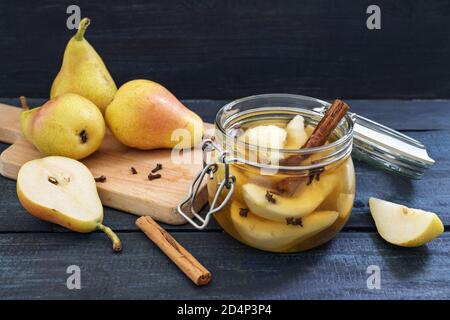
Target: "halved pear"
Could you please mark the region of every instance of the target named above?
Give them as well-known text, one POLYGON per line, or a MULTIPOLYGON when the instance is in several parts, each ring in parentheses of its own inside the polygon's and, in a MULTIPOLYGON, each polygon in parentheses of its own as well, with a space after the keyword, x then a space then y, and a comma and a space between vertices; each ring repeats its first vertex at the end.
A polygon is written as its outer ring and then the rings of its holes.
POLYGON ((304 123, 304 119, 301 115, 297 115, 287 124, 286 128, 287 136, 285 145, 285 149, 299 149, 305 144, 308 139, 308 135, 305 129, 304 123))
POLYGON ((60 225, 74 231, 85 233, 100 230, 106 233, 113 243, 113 249, 117 252, 121 250, 121 241, 112 230, 102 224, 103 216, 103 208, 97 192, 95 180, 88 168, 80 162, 69 158, 58 156, 51 156, 40 159, 32 160, 24 164, 19 171, 17 181, 17 193, 20 202, 29 213, 43 220, 60 225))
POLYGON ((249 183, 242 186, 244 201, 251 212, 263 218, 275 221, 285 222, 287 218, 296 218, 303 217, 313 212, 333 190, 337 183, 338 179, 337 175, 333 173, 326 173, 321 175, 319 182, 315 179, 309 184, 299 189, 293 197, 286 197, 273 194, 274 202, 268 201, 266 197, 267 189, 253 183, 249 183))
POLYGON ((318 211, 302 218, 302 226, 298 225, 287 225, 285 220, 284 223, 267 220, 259 217, 251 212, 248 212, 246 217, 240 215, 241 208, 246 208, 245 205, 233 200, 231 207, 231 219, 235 228, 244 241, 253 246, 262 250, 277 251, 284 249, 292 243, 301 238, 305 238, 310 237, 316 234, 330 226, 337 220, 338 213, 334 211, 318 211))
POLYGON ((398 204, 370 197, 369 202, 370 210, 378 231, 382 238, 393 244, 405 247, 417 247, 431 241, 440 235, 444 230, 443 224, 439 218, 435 213, 425 211, 418 209, 414 209, 398 204))

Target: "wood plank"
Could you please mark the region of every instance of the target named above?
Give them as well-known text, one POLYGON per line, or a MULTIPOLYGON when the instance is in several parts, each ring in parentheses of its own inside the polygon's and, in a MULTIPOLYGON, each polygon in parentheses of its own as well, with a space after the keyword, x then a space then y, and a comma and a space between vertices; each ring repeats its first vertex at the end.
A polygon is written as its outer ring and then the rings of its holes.
MULTIPOLYGON (((450 110, 450 100, 365 100, 345 99, 351 107, 351 111, 370 119, 381 123, 394 129, 401 131, 447 130, 450 129, 450 121, 448 121, 450 110)), ((198 113, 207 121, 213 123, 216 115, 217 111, 231 100, 182 100, 185 104, 198 113)), ((266 93, 272 92, 268 90, 266 93)), ((344 98, 346 98, 341 96, 335 96, 344 98)), ((14 103, 14 100, 10 102, 14 103)))
MULTIPOLYGON (((370 119, 381 123, 394 129, 401 131, 447 130, 450 129, 450 121, 448 121, 450 110, 450 100, 361 100, 350 99, 346 100, 351 107, 351 111, 370 119)), ((220 108, 232 100, 182 100, 185 104, 195 111, 200 114, 205 121, 213 123, 216 115, 220 108)))
MULTIPOLYGON (((260 92, 282 92, 301 93, 313 96, 373 98, 435 98, 450 97, 450 44, 448 40, 450 4, 447 0, 396 0, 379 0, 375 3, 382 9, 382 30, 369 31, 366 26, 368 2, 327 0, 317 1, 225 1, 221 0, 195 1, 134 0, 132 5, 116 1, 108 4, 107 15, 102 4, 84 0, 77 2, 83 14, 93 19, 86 36, 103 58, 118 85, 132 78, 150 78, 165 84, 178 96, 188 98, 225 98, 245 96, 260 92)), ((0 59, 4 62, 0 79, 0 96, 46 96, 60 65, 65 44, 74 32, 66 29, 68 1, 48 0, 44 6, 33 0, 24 0, 19 7, 14 0, 3 0, 0 4, 0 38, 5 39, 0 44, 0 59), (29 22, 45 16, 30 29, 29 22)))
MULTIPOLYGON (((357 180, 357 189, 353 213, 346 227, 350 229, 357 228, 373 228, 374 224, 369 213, 368 198, 372 196, 401 203, 413 207, 434 211, 439 214, 445 226, 450 226, 450 198, 448 194, 450 187, 450 160, 447 155, 450 148, 450 131, 441 130, 428 132, 410 132, 411 136, 422 141, 429 146, 430 155, 436 160, 436 164, 428 170, 422 180, 412 180, 401 178, 368 165, 359 161, 355 161, 357 180)), ((21 207, 17 199, 15 189, 15 182, 0 177, 0 231, 18 231, 22 230, 37 231, 60 230, 60 228, 38 220, 28 215, 21 207)), ((134 218, 123 214, 116 210, 105 208, 105 221, 118 230, 136 230, 134 223, 134 218)), ((193 229, 190 225, 178 227, 165 226, 170 230, 193 229)), ((221 230, 214 222, 207 230, 221 230)), ((6 145, 0 144, 4 149, 6 145)))
MULTIPOLYGON (((450 100, 356 100, 351 99, 346 100, 351 107, 351 110, 363 116, 379 122, 400 131, 414 131, 450 129, 450 121, 448 121, 448 116, 450 112, 450 100)), ((202 116, 203 120, 207 122, 214 123, 216 114, 219 109, 232 100, 211 100, 203 99, 201 100, 183 100, 184 104, 202 116)), ((18 98, 0 98, 0 102, 10 105, 18 106, 18 98)), ((31 106, 38 106, 45 102, 45 99, 37 98, 32 98, 27 100, 31 106)))
POLYGON ((11 144, 18 140, 22 135, 20 131, 20 118, 21 108, 12 109, 10 105, 0 104, 0 137, 2 142, 11 144))
POLYGON ((272 254, 252 249, 241 244, 222 233, 178 233, 173 236, 212 272, 212 282, 207 286, 198 288, 178 270, 170 260, 141 233, 120 233, 124 248, 122 254, 113 254, 108 239, 103 234, 97 233, 88 235, 52 233, 48 234, 0 234, 0 275, 3 299, 157 299, 370 299, 450 299, 450 287, 448 255, 450 248, 450 234, 446 233, 425 247, 410 249, 398 248, 386 243, 373 233, 341 233, 330 243, 311 251, 295 254, 272 254), (69 265, 78 265, 81 270, 81 290, 67 290, 66 285, 66 270, 69 265), (378 265, 381 271, 381 290, 368 290, 366 283, 368 276, 366 270, 369 265, 378 265))

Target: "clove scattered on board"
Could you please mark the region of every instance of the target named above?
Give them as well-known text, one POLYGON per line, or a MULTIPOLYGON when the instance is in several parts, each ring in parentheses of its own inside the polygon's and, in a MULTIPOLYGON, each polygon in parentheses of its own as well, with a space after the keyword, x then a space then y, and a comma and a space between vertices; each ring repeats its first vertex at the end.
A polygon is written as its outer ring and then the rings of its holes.
POLYGON ((150 171, 152 172, 150 173, 155 173, 163 168, 161 163, 157 163, 156 167, 150 171))
POLYGON ((98 182, 102 183, 106 182, 107 179, 106 176, 102 175, 101 176, 94 178, 96 182, 98 182))
POLYGON ((151 181, 156 179, 160 179, 162 177, 161 174, 154 174, 150 173, 148 176, 148 179, 151 181))

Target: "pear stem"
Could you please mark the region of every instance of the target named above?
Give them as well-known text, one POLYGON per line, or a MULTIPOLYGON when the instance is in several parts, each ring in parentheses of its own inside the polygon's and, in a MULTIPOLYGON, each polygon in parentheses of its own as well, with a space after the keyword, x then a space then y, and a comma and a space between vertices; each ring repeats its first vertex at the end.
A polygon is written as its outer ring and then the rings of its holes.
POLYGON ((75 34, 74 38, 79 41, 83 40, 85 32, 87 28, 90 24, 90 19, 85 17, 80 21, 77 33, 75 34))
POLYGON ((28 110, 30 109, 25 96, 20 96, 19 98, 21 106, 24 110, 28 110))
POLYGON ((112 229, 100 223, 97 224, 97 229, 103 232, 109 237, 113 244, 113 250, 116 252, 120 252, 122 248, 121 241, 117 235, 116 235, 112 229))

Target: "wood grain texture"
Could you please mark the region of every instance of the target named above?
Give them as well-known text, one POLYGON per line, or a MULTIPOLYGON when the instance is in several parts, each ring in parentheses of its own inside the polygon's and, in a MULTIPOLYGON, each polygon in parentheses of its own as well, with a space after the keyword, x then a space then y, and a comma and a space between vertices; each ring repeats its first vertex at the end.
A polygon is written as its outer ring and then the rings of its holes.
MULTIPOLYGON (((131 2, 76 0, 83 13, 93 19, 86 36, 104 59, 118 85, 135 78, 147 78, 163 83, 179 97, 190 98, 231 98, 265 92, 289 92, 321 97, 364 98, 450 98, 450 44, 448 40, 450 4, 447 0, 396 0, 379 0, 375 3, 382 9, 382 30, 371 31, 366 28, 366 9, 373 2, 365 0, 288 0, 275 2, 268 0, 209 0, 195 1, 135 0, 131 2)), ((25 94, 32 97, 47 96, 52 82, 59 68, 66 43, 74 33, 66 28, 66 8, 75 2, 68 0, 48 0, 43 3, 30 0, 21 1, 3 0, 0 4, 0 58, 3 63, 0 78, 0 96, 14 97, 25 94)))
POLYGON ((9 105, 3 104, 0 103, 0 141, 6 143, 12 144, 22 136, 20 129, 20 124, 19 122, 21 110, 20 108, 13 108, 9 105))
POLYGON ((187 233, 178 233, 173 236, 181 243, 213 273, 213 279, 207 287, 199 288, 186 278, 168 258, 141 233, 119 233, 124 245, 122 253, 118 255, 112 254, 109 241, 105 235, 99 233, 89 234, 1 234, 0 239, 0 267, 2 299, 28 298, 72 299, 229 299, 450 299, 450 287, 448 257, 450 246, 450 234, 445 234, 425 247, 413 249, 398 248, 386 243, 375 233, 341 233, 326 245, 311 251, 295 254, 273 254, 255 250, 241 244, 222 233, 187 233), (66 285, 66 270, 69 265, 78 265, 81 270, 81 290, 67 290, 66 285), (366 283, 368 276, 366 270, 369 265, 378 265, 381 270, 381 290, 368 290, 366 283))

